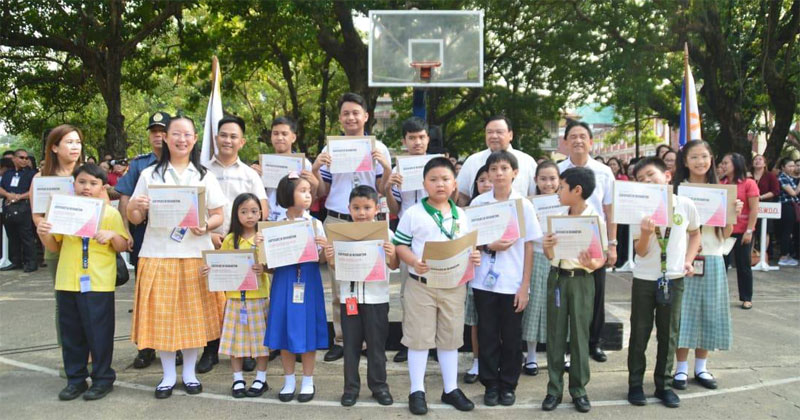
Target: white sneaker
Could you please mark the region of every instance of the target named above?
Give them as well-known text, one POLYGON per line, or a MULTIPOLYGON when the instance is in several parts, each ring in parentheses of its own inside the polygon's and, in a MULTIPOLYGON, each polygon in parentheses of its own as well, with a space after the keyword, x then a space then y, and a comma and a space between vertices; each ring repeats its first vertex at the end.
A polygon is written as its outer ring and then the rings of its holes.
POLYGON ((797 260, 793 258, 789 258, 788 261, 788 265, 791 266, 797 266, 800 262, 797 260))
POLYGON ((796 266, 798 265, 798 261, 790 257, 781 257, 778 262, 778 265, 783 266, 796 266))

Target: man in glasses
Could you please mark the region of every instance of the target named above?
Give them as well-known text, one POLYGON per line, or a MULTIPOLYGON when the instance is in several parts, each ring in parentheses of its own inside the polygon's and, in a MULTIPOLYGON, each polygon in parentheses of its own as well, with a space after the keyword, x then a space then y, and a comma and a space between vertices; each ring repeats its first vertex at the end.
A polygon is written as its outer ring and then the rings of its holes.
POLYGON ((24 149, 19 149, 14 152, 13 162, 14 170, 9 169, 5 172, 0 180, 0 196, 4 198, 3 209, 5 227, 9 241, 9 259, 12 264, 2 269, 4 271, 23 269, 27 273, 36 271, 37 267, 30 202, 30 189, 32 180, 36 172, 29 167, 29 153, 24 149))

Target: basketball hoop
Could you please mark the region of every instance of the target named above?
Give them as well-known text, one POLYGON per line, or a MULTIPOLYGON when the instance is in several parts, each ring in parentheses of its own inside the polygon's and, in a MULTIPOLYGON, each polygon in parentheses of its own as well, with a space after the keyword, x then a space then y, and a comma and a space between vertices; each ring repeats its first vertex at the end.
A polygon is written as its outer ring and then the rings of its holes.
POLYGON ((432 69, 441 66, 441 61, 416 61, 410 63, 410 67, 416 68, 419 72, 419 77, 421 81, 429 82, 432 77, 432 69))

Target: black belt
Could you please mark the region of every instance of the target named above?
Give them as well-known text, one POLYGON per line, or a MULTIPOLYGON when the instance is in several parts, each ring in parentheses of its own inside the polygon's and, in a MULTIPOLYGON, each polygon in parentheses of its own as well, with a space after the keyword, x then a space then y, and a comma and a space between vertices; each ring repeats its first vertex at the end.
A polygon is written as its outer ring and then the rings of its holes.
POLYGON ((344 220, 351 222, 353 221, 352 217, 348 214, 344 214, 331 210, 327 210, 328 217, 329 216, 331 216, 339 219, 344 220))
POLYGON ((427 284, 427 279, 423 277, 419 276, 415 274, 409 273, 409 276, 413 279, 420 282, 420 283, 427 284))
POLYGON ((587 276, 592 273, 590 273, 583 269, 576 269, 572 270, 555 267, 551 267, 551 271, 559 273, 570 277, 581 276, 587 276))

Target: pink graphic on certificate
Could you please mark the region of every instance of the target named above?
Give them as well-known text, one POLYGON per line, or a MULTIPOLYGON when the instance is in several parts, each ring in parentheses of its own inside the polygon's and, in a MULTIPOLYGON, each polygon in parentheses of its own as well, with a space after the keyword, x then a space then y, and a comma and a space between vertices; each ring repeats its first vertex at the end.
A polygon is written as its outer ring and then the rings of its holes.
POLYGON ((239 291, 254 290, 258 289, 257 277, 251 268, 246 274, 244 280, 238 288, 239 291))
POLYGON ((727 218, 726 207, 727 203, 724 201, 722 201, 718 208, 704 224, 711 226, 725 227, 726 223, 726 216, 727 218))
POLYGON ((465 272, 458 284, 459 286, 465 284, 470 281, 474 278, 474 265, 472 262, 468 262, 467 265, 465 272))
POLYGON ((372 269, 369 274, 365 277, 365 281, 386 281, 386 260, 385 251, 382 244, 377 244, 378 248, 377 257, 374 265, 372 269))
POLYGON ((517 220, 518 215, 517 215, 515 207, 511 207, 512 217, 509 218, 508 223, 504 232, 500 239, 504 241, 512 241, 518 239, 520 236, 519 226, 517 220))
POLYGON ((74 236, 84 237, 88 237, 90 238, 95 236, 98 230, 99 226, 97 218, 97 214, 93 214, 90 220, 87 221, 79 230, 75 232, 74 236))
POLYGON ((654 212, 651 217, 656 226, 667 226, 669 217, 668 216, 668 199, 667 194, 669 193, 665 190, 662 195, 662 197, 658 206, 654 212))
POLYGON ((299 258, 298 263, 310 262, 314 261, 318 261, 318 252, 313 229, 309 224, 308 229, 308 237, 305 248, 299 258))
POLYGON ((587 250, 590 258, 603 258, 603 251, 602 242, 598 225, 593 223, 592 226, 592 237, 589 246, 587 250))
POLYGON ((372 160, 371 151, 368 150, 361 162, 357 167, 356 166, 355 172, 368 172, 373 170, 373 165, 372 160))
POLYGON ((191 200, 192 200, 191 206, 182 220, 178 226, 179 227, 185 227, 189 228, 193 227, 197 227, 200 225, 199 220, 198 201, 196 195, 193 195, 191 200))

